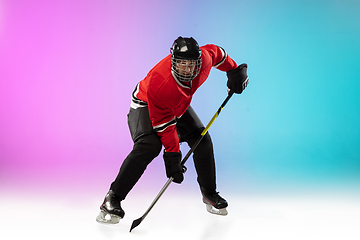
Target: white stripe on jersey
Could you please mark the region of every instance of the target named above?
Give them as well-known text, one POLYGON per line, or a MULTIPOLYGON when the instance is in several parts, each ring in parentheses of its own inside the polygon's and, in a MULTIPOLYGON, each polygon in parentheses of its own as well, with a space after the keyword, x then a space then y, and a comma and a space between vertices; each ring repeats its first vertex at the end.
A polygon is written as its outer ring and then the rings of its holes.
POLYGON ((221 47, 219 47, 221 51, 222 55, 222 60, 220 62, 213 66, 215 68, 217 68, 226 61, 227 54, 225 50, 221 47))
POLYGON ((131 108, 135 109, 143 107, 146 107, 148 105, 143 105, 136 103, 132 100, 130 106, 131 108))
POLYGON ((177 121, 176 123, 176 118, 175 116, 172 120, 166 123, 160 124, 156 126, 153 127, 156 132, 162 132, 168 127, 174 125, 176 125, 177 121))

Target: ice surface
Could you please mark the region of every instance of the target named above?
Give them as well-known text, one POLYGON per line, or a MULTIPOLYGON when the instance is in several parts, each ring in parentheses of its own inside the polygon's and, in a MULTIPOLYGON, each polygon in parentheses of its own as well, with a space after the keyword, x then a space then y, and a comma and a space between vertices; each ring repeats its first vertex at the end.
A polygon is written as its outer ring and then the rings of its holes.
POLYGON ((321 196, 249 196, 226 196, 229 203, 228 216, 218 216, 207 212, 202 202, 200 194, 189 195, 180 200, 178 196, 168 194, 163 196, 142 223, 130 233, 129 230, 133 220, 141 216, 153 199, 153 195, 130 196, 122 205, 126 213, 125 217, 118 224, 108 225, 99 223, 95 220, 104 196, 98 193, 84 197, 79 201, 76 196, 64 195, 48 197, 40 195, 22 197, 13 192, 8 193, 0 192, 0 209, 2 217, 0 219, 0 239, 24 239, 35 236, 37 240, 46 239, 84 239, 88 240, 95 239, 168 239, 170 235, 172 240, 195 239, 203 240, 212 239, 233 240, 235 233, 236 238, 244 240, 251 239, 315 239, 337 239, 356 240, 360 239, 360 233, 358 226, 360 219, 360 198, 321 196))

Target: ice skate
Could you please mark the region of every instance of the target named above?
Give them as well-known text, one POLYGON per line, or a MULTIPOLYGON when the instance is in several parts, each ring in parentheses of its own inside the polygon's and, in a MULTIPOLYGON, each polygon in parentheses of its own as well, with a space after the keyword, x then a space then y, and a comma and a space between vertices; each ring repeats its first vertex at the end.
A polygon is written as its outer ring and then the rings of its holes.
POLYGON ((99 214, 96 219, 97 222, 109 224, 114 224, 119 223, 120 219, 124 217, 125 213, 123 209, 121 207, 120 201, 114 194, 112 190, 110 190, 107 194, 102 205, 100 207, 101 212, 99 214))
POLYGON ((206 189, 201 188, 202 195, 203 197, 203 201, 206 205, 207 212, 218 215, 222 215, 224 216, 228 214, 226 207, 228 206, 228 204, 226 200, 221 197, 218 193, 219 192, 209 193, 205 190, 206 189))

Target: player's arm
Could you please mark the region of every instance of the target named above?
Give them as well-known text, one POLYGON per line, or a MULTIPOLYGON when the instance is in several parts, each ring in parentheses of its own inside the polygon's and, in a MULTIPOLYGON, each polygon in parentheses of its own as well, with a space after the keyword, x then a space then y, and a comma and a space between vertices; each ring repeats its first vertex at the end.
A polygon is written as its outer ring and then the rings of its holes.
POLYGON ((212 65, 213 67, 226 72, 230 70, 235 69, 237 66, 236 62, 231 58, 223 48, 213 44, 209 44, 202 47, 205 50, 209 52, 212 61, 212 65))
POLYGON ((210 44, 203 47, 208 50, 212 59, 213 63, 213 67, 214 67, 222 71, 226 71, 228 79, 227 84, 228 88, 236 93, 242 93, 247 86, 249 81, 247 74, 247 64, 244 63, 238 66, 234 60, 230 58, 224 49, 218 46, 210 44))
POLYGON ((170 100, 160 99, 155 98, 148 94, 148 101, 149 115, 154 129, 157 133, 164 147, 167 152, 180 152, 179 139, 177 134, 176 125, 176 118, 172 111, 171 105, 169 104, 170 100))
MULTIPOLYGON (((183 166, 181 166, 181 157, 182 157, 179 144, 179 139, 177 134, 176 125, 176 117, 172 112, 172 108, 163 104, 161 106, 152 98, 148 96, 149 109, 149 113, 154 129, 157 133, 165 149, 163 155, 165 166, 166 174, 168 178, 173 177, 173 181, 176 183, 180 183, 184 180, 183 171, 183 166)), ((169 103, 164 101, 160 101, 163 103, 169 103)))

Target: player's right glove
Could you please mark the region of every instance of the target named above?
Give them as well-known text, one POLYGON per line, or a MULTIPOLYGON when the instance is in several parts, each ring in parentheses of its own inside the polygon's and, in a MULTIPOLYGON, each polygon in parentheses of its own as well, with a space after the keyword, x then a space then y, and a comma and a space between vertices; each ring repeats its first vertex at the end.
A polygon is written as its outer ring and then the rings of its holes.
POLYGON ((183 168, 183 166, 181 166, 181 152, 167 152, 165 151, 163 155, 164 160, 165 164, 166 174, 168 178, 173 177, 173 182, 180 184, 184 179, 183 173, 185 172, 186 168, 183 168))
POLYGON ((238 94, 242 93, 248 84, 249 80, 247 74, 247 64, 243 63, 236 68, 232 70, 227 71, 227 75, 228 79, 227 84, 228 88, 238 94))

